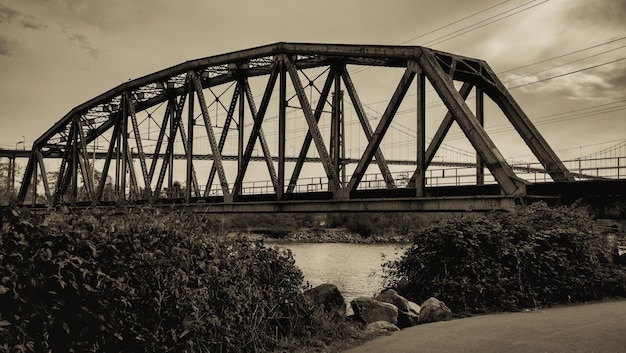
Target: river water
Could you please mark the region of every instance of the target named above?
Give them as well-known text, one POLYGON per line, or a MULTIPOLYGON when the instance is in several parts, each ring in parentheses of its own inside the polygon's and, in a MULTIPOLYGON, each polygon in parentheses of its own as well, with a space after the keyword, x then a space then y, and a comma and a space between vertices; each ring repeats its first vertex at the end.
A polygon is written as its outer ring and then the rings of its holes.
POLYGON ((347 302, 357 297, 364 296, 371 297, 381 291, 382 270, 381 266, 385 261, 398 259, 409 245, 403 244, 358 244, 336 243, 283 243, 277 244, 265 241, 266 246, 275 246, 288 249, 292 251, 296 264, 303 272, 305 282, 314 287, 321 284, 330 283, 337 286, 347 302))

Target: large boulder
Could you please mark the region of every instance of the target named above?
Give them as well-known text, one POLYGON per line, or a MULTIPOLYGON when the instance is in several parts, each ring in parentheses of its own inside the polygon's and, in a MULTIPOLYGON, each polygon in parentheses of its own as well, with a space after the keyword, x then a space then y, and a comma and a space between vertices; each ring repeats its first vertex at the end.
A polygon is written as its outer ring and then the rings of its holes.
POLYGON ((422 303, 421 308, 419 315, 419 322, 422 323, 435 322, 444 320, 448 319, 451 315, 451 311, 445 304, 445 303, 433 297, 431 297, 422 303))
POLYGON ((362 297, 351 300, 351 306, 354 312, 354 316, 358 319, 367 324, 378 321, 386 321, 396 325, 398 318, 398 309, 395 305, 379 301, 373 298, 362 297))
POLYGON ((322 284, 307 291, 305 294, 311 301, 315 305, 319 305, 323 307, 325 312, 336 313, 340 317, 345 317, 346 311, 346 304, 343 296, 336 286, 332 284, 322 284))
POLYGON ((386 289, 379 294, 375 299, 379 301, 389 303, 395 305, 398 309, 398 319, 397 326, 400 328, 404 328, 416 325, 419 323, 419 317, 420 309, 419 305, 409 301, 392 289, 386 289))
POLYGON ((366 328, 367 331, 375 333, 390 332, 399 331, 400 329, 395 325, 389 322, 385 321, 377 321, 375 322, 369 323, 366 328))

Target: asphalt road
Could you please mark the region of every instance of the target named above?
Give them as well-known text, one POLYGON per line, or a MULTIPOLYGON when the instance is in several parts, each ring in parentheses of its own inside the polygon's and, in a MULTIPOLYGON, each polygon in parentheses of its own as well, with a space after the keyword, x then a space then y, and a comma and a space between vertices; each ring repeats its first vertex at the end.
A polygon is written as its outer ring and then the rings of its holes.
POLYGON ((431 352, 444 353, 448 352, 513 353, 544 352, 548 353, 565 352, 582 352, 586 353, 597 352, 626 352, 626 300, 609 302, 567 306, 527 312, 494 314, 420 325, 374 339, 360 346, 349 349, 343 353, 426 353, 431 352))

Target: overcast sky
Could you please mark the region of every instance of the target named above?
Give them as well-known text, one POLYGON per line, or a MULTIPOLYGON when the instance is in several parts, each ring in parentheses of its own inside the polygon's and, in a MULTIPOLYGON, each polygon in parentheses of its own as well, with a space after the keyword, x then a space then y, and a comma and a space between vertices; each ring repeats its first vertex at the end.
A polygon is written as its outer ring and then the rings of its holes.
MULTIPOLYGON (((28 149, 32 142, 74 107, 128 80, 189 60, 282 41, 291 42, 422 45, 458 54, 486 60, 510 89, 514 96, 561 158, 572 158, 604 148, 626 139, 626 0, 476 0, 472 1, 450 0, 427 1, 405 0, 318 0, 314 1, 280 0, 205 1, 201 0, 0 0, 0 147, 13 148, 24 137, 28 149)), ((504 144, 513 132, 493 126, 493 139, 504 144)), ((505 156, 521 157, 512 150, 504 152, 505 156)))

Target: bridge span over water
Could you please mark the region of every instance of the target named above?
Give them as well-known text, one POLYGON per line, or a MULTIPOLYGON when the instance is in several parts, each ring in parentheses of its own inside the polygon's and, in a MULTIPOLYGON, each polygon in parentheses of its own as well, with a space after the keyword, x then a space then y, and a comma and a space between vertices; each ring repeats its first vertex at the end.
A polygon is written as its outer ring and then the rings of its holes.
POLYGON ((568 170, 487 63, 481 60, 416 46, 389 46, 291 43, 280 43, 188 61, 122 84, 72 109, 33 143, 17 198, 21 204, 37 207, 64 205, 88 207, 136 204, 182 204, 206 212, 321 212, 344 211, 449 211, 507 209, 536 200, 569 202, 578 196, 596 201, 611 199, 620 215, 626 214, 623 164, 617 159, 617 178, 607 177, 580 167, 568 170), (487 100, 512 126, 535 157, 537 165, 509 165, 484 128, 487 100), (475 152, 472 161, 450 163, 436 158, 452 125, 456 123, 475 152), (390 158, 386 147, 394 143, 390 128, 410 126, 411 138, 401 141, 403 152, 390 158), (361 100, 390 84, 383 112, 373 112, 361 100), (427 104, 442 104, 448 111, 438 118, 426 117, 427 104), (432 138, 426 138, 426 121, 439 126, 432 138), (535 180, 522 178, 519 174, 535 174, 535 180), (453 175, 456 182, 449 185, 444 181, 453 175), (400 173, 395 167, 402 164, 405 168, 400 173), (354 123, 348 121, 347 106, 354 123), (543 180, 536 180, 537 173, 543 174, 543 180), (468 96, 476 103, 470 108, 468 96))

